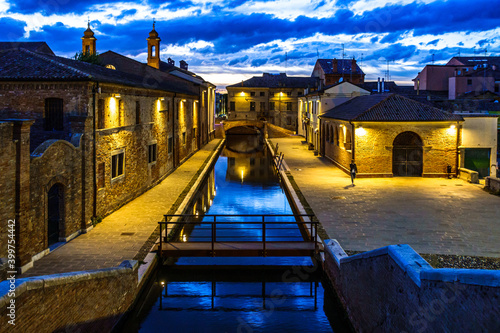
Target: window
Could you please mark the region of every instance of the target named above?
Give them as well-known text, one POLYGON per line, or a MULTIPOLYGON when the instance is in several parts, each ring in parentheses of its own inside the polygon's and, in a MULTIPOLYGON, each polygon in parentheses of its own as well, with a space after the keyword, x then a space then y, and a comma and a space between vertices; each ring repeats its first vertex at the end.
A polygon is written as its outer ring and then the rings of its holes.
POLYGON ((286 105, 287 111, 292 111, 292 102, 286 102, 286 105))
POLYGON ((196 139, 196 128, 193 128, 192 131, 192 138, 193 140, 196 139))
POLYGON ((105 67, 109 69, 116 70, 115 66, 111 64, 107 64, 105 67))
POLYGON ((292 96, 292 91, 289 91, 285 94, 287 94, 287 96, 292 96))
POLYGON ((153 45, 151 48, 151 55, 153 58, 156 57, 156 46, 153 45))
POLYGON ((98 164, 97 173, 97 188, 104 188, 105 184, 105 163, 100 163, 98 164))
POLYGON ((169 137, 168 140, 168 152, 170 155, 173 151, 173 137, 169 137))
POLYGON ((255 111, 255 102, 250 102, 250 111, 255 111))
POLYGON ((183 132, 182 135, 182 144, 185 145, 186 143, 186 132, 183 132))
POLYGON ((112 155, 112 170, 111 179, 114 179, 124 175, 124 150, 122 150, 112 155))
POLYGON ((269 110, 274 111, 275 109, 275 102, 269 102, 269 110))
POLYGON ((472 79, 467 79, 467 85, 472 85, 472 79))
POLYGON ((287 125, 292 125, 292 119, 289 115, 287 118, 287 125))
POLYGON ((303 94, 303 92, 299 91, 298 94, 298 96, 302 96, 303 94))
POLYGON ((141 119, 140 115, 141 117, 140 102, 138 101, 136 101, 136 117, 135 122, 136 124, 140 124, 141 123, 141 119))
POLYGON ((274 92, 269 92, 269 96, 272 97, 274 97, 274 92))
POLYGON ((260 102, 260 111, 265 111, 266 107, 266 103, 264 102, 260 102))
POLYGON ((265 96, 265 92, 260 92, 260 96, 263 97, 265 96))
POLYGON ((494 90, 494 92, 498 93, 500 91, 499 86, 500 85, 496 84, 494 90))
POLYGON ((235 103, 236 102, 232 101, 230 103, 230 111, 235 111, 235 103))
POLYGON ((251 91, 253 92, 250 92, 250 96, 255 96, 255 92, 251 91))
POLYGON ((148 147, 148 163, 153 163, 157 161, 157 145, 155 142, 154 144, 150 144, 148 147))
POLYGON ((45 101, 45 131, 62 131, 64 128, 63 105, 63 100, 58 98, 46 98, 45 101))
POLYGON ((255 158, 250 158, 250 166, 254 166, 255 164, 255 158))
POLYGON ((104 129, 105 127, 105 103, 104 99, 100 99, 98 100, 97 115, 98 125, 98 129, 104 129))
POLYGON ((234 157, 230 157, 229 160, 229 166, 235 166, 235 159, 234 157))
POLYGON ((90 45, 86 45, 85 48, 85 54, 90 54, 90 45))

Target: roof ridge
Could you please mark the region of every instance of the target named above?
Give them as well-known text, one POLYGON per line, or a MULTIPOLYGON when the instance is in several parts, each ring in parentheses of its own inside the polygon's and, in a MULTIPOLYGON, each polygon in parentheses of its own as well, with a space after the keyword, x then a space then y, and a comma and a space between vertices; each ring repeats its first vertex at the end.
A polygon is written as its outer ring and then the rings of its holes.
MULTIPOLYGON (((78 74, 86 76, 90 79, 92 78, 92 75, 73 67, 69 65, 64 64, 53 59, 48 58, 44 55, 34 52, 31 51, 21 47, 20 46, 19 50, 28 53, 41 59, 47 61, 60 67, 68 69, 78 74)), ((54 56, 57 57, 59 56, 54 56)), ((76 61, 78 60, 73 60, 76 61)))
MULTIPOLYGON (((352 119, 355 120, 373 109, 378 106, 383 102, 396 95, 395 93, 388 93, 386 97, 380 100, 380 101, 373 105, 372 106, 356 116, 356 117, 352 119)), ((375 96, 386 95, 384 94, 377 94, 373 95, 364 95, 367 96, 375 96)), ((358 96, 358 98, 361 97, 365 97, 363 96, 358 96)), ((354 100, 353 98, 352 100, 354 100)))

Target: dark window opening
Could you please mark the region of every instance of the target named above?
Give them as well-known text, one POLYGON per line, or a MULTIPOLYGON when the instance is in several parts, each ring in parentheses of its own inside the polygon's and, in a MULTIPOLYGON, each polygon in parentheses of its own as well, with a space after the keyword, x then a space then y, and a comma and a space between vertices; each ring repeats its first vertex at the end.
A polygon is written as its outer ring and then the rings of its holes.
POLYGON ((288 91, 287 94, 287 96, 292 96, 292 92, 290 91, 288 91))
POLYGON ((255 92, 251 91, 253 92, 250 92, 250 96, 255 96, 255 92))
POLYGON ((45 101, 45 131, 62 131, 64 128, 63 104, 63 100, 58 98, 46 98, 45 101))
POLYGON ((270 102, 269 105, 269 110, 274 111, 275 109, 275 102, 270 102))
POLYGON ((136 101, 136 117, 135 122, 136 124, 140 124, 141 122, 141 115, 140 102, 138 101, 136 101))
POLYGON ((467 85, 472 85, 472 79, 467 79, 467 85))
POLYGON ((183 132, 182 135, 182 144, 185 145, 186 143, 186 132, 183 132))
POLYGON ((250 111, 255 111, 255 102, 250 102, 250 111))
POLYGON ((98 129, 104 129, 105 127, 105 103, 104 99, 99 99, 98 102, 98 113, 97 117, 98 123, 98 129))
POLYGON ((174 138, 170 137, 168 139, 168 152, 169 154, 173 152, 173 139, 174 138))
POLYGON ((122 152, 112 156, 112 179, 116 178, 123 175, 124 173, 124 152, 122 152))
POLYGON ((265 96, 265 92, 260 92, 260 96, 262 97, 265 96))
POLYGON ((292 111, 292 102, 286 102, 287 111, 292 111))
POLYGON ((157 144, 150 144, 148 147, 148 163, 153 163, 157 161, 157 144))
POLYGON ((235 102, 231 101, 230 104, 230 111, 235 111, 235 102))
POLYGON ((264 102, 260 102, 260 111, 265 111, 266 105, 266 103, 264 102))

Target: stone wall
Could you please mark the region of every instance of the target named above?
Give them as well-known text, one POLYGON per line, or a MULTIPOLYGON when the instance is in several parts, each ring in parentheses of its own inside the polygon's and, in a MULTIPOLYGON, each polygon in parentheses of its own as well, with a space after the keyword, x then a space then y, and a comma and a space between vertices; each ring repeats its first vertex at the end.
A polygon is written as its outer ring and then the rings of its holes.
POLYGON ((492 177, 486 177, 485 180, 485 187, 491 191, 498 193, 500 193, 500 178, 492 177))
POLYGON ((325 270, 338 294, 355 329, 360 332, 490 332, 500 332, 500 271, 457 269, 434 269, 408 245, 394 245, 348 257, 336 240, 326 240, 325 245, 325 270))
POLYGON ((11 332, 109 332, 134 301, 138 286, 138 263, 134 261, 124 261, 120 266, 113 268, 45 276, 34 278, 20 279, 16 281, 15 298, 9 297, 9 281, 0 282, 0 327, 11 332), (15 302, 15 327, 10 324, 8 315, 10 311, 7 307, 13 298, 15 302))
MULTIPOLYGON (((351 126, 348 122, 331 120, 332 119, 322 120, 321 130, 322 128, 322 135, 324 142, 324 146, 323 150, 324 156, 330 159, 344 171, 349 173, 349 168, 352 158, 352 154, 345 134, 350 134, 347 130, 351 131, 351 126), (329 134, 326 134, 327 130, 329 134)), ((359 165, 358 170, 359 172, 359 165)))

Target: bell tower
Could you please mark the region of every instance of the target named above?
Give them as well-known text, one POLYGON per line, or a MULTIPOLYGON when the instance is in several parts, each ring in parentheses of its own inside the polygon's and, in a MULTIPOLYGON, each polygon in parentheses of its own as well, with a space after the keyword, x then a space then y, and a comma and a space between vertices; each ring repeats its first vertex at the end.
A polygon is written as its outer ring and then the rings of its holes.
POLYGON ((87 29, 84 33, 84 35, 82 38, 82 50, 83 54, 95 55, 96 53, 96 40, 98 40, 94 37, 94 33, 91 29, 90 26, 90 22, 89 20, 87 29))
POLYGON ((155 29, 155 21, 153 21, 153 30, 149 33, 149 37, 147 38, 148 44, 148 57, 147 62, 149 66, 159 69, 160 65, 160 43, 161 39, 158 36, 158 34, 155 29))

